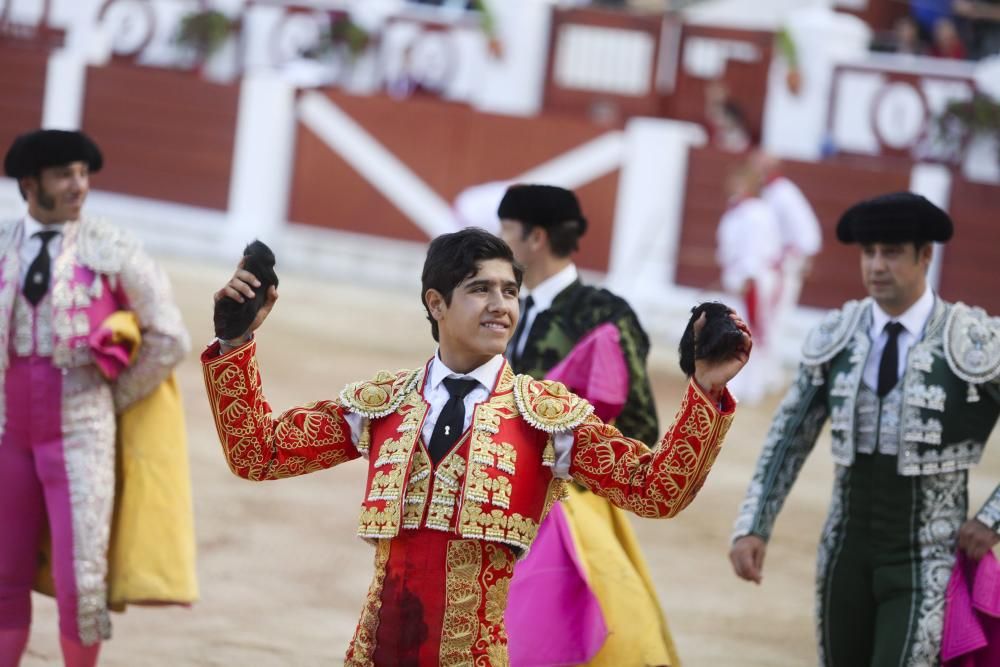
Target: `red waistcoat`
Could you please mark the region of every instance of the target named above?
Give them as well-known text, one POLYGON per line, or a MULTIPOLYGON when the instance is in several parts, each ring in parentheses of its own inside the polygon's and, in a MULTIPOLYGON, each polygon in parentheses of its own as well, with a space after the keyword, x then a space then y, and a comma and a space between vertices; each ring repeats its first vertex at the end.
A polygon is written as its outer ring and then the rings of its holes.
POLYGON ((346 386, 340 397, 345 408, 370 418, 369 424, 358 444, 358 450, 369 457, 369 469, 358 532, 365 539, 395 538, 401 529, 433 528, 461 536, 505 543, 520 550, 527 549, 550 505, 562 495, 562 483, 550 472, 555 461, 552 433, 572 429, 588 417, 592 408, 556 383, 542 383, 525 376, 516 376, 505 362, 489 397, 475 407, 470 427, 434 470, 420 432, 429 407, 422 395, 427 369, 380 374, 373 380, 346 386))

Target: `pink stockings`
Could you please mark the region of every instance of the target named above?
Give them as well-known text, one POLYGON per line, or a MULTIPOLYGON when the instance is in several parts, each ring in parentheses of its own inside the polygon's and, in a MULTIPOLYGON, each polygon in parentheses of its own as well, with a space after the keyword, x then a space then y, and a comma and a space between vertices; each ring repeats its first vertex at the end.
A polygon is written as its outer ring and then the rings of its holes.
MULTIPOLYGON (((29 627, 13 629, 0 629, 0 667, 17 667, 28 642, 29 627)), ((64 659, 64 667, 96 667, 101 644, 100 643, 89 646, 84 646, 75 641, 60 636, 60 643, 64 659)))
POLYGON ((75 641, 60 635, 60 644, 63 654, 65 667, 94 667, 96 666, 101 643, 85 646, 75 641))

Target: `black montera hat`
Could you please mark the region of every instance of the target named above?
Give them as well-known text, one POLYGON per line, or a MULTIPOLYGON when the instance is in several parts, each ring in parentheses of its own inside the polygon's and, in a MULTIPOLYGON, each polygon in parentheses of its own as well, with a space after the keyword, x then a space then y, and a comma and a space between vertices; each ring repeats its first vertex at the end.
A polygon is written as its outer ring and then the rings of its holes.
POLYGON ((44 168, 63 165, 79 161, 86 162, 91 172, 98 172, 103 164, 103 157, 97 145, 84 133, 77 131, 53 130, 36 130, 18 136, 7 151, 4 161, 5 174, 12 178, 21 178, 34 175, 44 168))
POLYGON ((528 225, 548 228, 563 223, 575 221, 579 223, 579 236, 583 235, 587 228, 587 222, 582 213, 577 197, 571 190, 549 185, 517 184, 508 188, 498 208, 498 216, 501 220, 506 219, 518 221, 528 225))
POLYGON ((842 215, 836 230, 838 240, 844 243, 900 243, 947 242, 953 235, 953 223, 947 213, 922 196, 909 192, 898 192, 879 196, 856 204, 842 215))

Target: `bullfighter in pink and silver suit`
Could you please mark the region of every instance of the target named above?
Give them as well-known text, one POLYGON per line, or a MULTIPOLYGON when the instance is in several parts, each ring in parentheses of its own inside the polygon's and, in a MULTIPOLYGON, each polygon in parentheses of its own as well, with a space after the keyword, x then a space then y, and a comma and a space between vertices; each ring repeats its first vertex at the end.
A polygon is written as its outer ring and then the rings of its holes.
POLYGON ((89 175, 102 167, 102 156, 96 145, 81 132, 40 130, 17 137, 4 159, 5 175, 16 179, 29 208, 24 218, 0 226, 0 529, 0 667, 16 667, 26 644, 31 617, 30 591, 35 577, 39 547, 47 521, 52 543, 52 564, 59 615, 60 638, 65 664, 71 667, 95 666, 101 641, 110 635, 106 588, 107 554, 115 489, 115 414, 156 388, 184 356, 190 344, 165 276, 131 236, 105 222, 80 216, 89 189, 89 175), (143 334, 138 356, 118 375, 97 355, 102 324, 112 312, 132 311, 143 334))

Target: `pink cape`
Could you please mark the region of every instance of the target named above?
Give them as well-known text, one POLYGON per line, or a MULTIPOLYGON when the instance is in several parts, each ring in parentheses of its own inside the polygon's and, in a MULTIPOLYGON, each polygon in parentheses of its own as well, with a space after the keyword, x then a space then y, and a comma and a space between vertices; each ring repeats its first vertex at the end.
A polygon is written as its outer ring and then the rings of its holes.
POLYGON ((944 667, 995 667, 1000 664, 1000 564, 992 552, 988 552, 978 563, 972 560, 959 549, 946 594, 946 605, 942 639, 941 656, 944 667))
MULTIPOLYGON (((588 662, 598 653, 609 633, 598 600, 589 585, 563 509, 557 502, 543 522, 528 555, 515 566, 505 618, 509 641, 509 658, 512 667, 575 665, 588 662)), ((606 422, 616 418, 626 401, 629 378, 627 367, 619 343, 621 334, 613 324, 607 323, 598 326, 581 339, 569 354, 546 375, 547 379, 559 381, 594 405, 596 414, 606 422)))
POLYGON ((595 408, 595 414, 608 423, 619 415, 626 401, 629 386, 629 373, 620 345, 620 334, 616 326, 609 322, 596 327, 583 337, 564 359, 547 373, 546 379, 560 381, 571 390, 589 401, 595 408))

